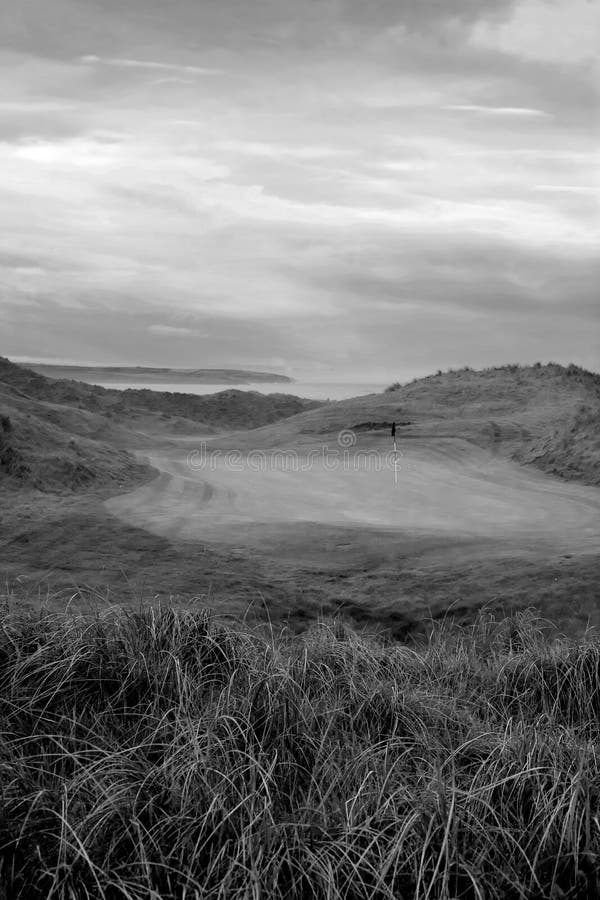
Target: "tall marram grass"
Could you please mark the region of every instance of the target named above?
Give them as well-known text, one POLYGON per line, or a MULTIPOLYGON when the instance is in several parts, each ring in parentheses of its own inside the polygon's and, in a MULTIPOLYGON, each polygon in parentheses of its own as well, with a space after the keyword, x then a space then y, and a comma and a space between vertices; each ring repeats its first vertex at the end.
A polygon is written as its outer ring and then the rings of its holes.
POLYGON ((482 614, 474 627, 436 626, 425 643, 408 648, 361 636, 342 624, 322 623, 300 637, 270 635, 243 625, 226 625, 206 614, 168 610, 111 613, 88 620, 44 615, 5 615, 0 626, 0 897, 48 900, 90 898, 113 900, 259 900, 265 898, 332 900, 587 898, 599 897, 600 827, 600 642, 590 635, 578 642, 550 638, 530 613, 499 621, 482 614))

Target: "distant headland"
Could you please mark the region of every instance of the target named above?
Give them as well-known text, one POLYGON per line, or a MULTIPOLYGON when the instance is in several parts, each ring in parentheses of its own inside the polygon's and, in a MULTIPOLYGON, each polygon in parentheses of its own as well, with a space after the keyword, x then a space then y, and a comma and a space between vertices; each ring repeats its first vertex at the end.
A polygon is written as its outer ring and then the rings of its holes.
POLYGON ((284 375, 266 372, 236 369, 181 368, 134 366, 86 366, 27 363, 27 368, 48 377, 58 379, 70 379, 92 383, 125 382, 134 383, 138 381, 145 384, 152 382, 162 383, 171 381, 210 384, 287 383, 292 383, 293 379, 284 375))

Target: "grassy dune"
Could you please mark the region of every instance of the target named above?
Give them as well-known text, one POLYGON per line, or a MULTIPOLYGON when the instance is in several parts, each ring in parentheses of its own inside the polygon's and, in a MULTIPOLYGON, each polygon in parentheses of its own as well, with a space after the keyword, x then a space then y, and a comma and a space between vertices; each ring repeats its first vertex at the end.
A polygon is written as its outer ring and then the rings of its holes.
POLYGON ((573 364, 565 366, 550 362, 544 365, 537 363, 532 366, 506 365, 475 371, 468 367, 415 380, 404 387, 393 385, 387 391, 390 396, 405 399, 407 411, 417 414, 426 409, 433 420, 446 421, 451 420, 464 429, 465 437, 480 446, 497 449, 521 463, 534 465, 543 471, 571 480, 579 480, 592 484, 600 484, 600 375, 573 364))
POLYGON ((135 427, 135 422, 148 416, 158 419, 162 418, 188 429, 199 424, 206 428, 251 428, 275 422, 280 419, 319 406, 317 402, 278 392, 266 395, 250 391, 230 389, 207 395, 155 391, 141 388, 122 390, 106 388, 76 380, 49 378, 0 356, 0 384, 25 398, 62 407, 73 407, 106 417, 112 421, 108 425, 120 424, 128 428, 135 427))
POLYGON ((600 484, 600 375, 573 365, 565 366, 549 363, 530 366, 507 365, 480 370, 466 368, 442 372, 404 384, 394 383, 385 392, 327 404, 298 414, 273 426, 269 425, 245 434, 244 447, 267 447, 287 445, 313 437, 335 436, 341 429, 350 429, 365 437, 370 433, 389 434, 390 423, 396 421, 398 442, 414 439, 428 440, 432 445, 443 439, 458 439, 519 463, 533 466, 553 475, 590 484, 600 484))
POLYGON ((25 485, 44 492, 77 491, 106 487, 133 487, 152 476, 149 469, 135 462, 127 450, 151 443, 165 433, 211 433, 223 427, 249 428, 267 424, 316 406, 316 402, 280 393, 269 395, 237 390, 228 390, 207 396, 140 389, 119 391, 72 380, 49 378, 0 357, 0 485, 21 489, 25 485))
POLYGON ((216 620, 206 613, 163 610, 108 613, 91 620, 5 613, 0 631, 1 731, 0 896, 30 900, 62 898, 183 898, 360 900, 597 897, 600 850, 598 743, 600 735, 600 641, 590 634, 576 643, 557 636, 528 613, 496 622, 483 613, 472 627, 434 626, 420 646, 386 645, 335 622, 316 624, 301 638, 216 620))

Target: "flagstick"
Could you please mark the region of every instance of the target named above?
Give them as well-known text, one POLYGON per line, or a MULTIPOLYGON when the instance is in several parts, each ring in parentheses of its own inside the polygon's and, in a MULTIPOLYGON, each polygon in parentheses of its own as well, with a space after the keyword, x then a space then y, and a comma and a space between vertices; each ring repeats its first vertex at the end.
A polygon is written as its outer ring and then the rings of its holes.
POLYGON ((397 448, 396 441, 394 438, 394 479, 396 485, 397 483, 397 448))

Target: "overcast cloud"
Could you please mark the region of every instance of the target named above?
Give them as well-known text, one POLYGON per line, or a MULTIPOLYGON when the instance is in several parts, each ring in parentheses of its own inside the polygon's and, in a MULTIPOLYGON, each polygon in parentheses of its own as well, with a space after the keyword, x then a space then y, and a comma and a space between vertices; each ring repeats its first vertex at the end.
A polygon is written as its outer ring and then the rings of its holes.
POLYGON ((452 365, 555 359, 600 368, 598 295, 600 233, 598 135, 599 3, 578 0, 257 0, 23 0, 0 10, 0 354, 95 363, 273 367, 295 374, 407 377, 452 365))

